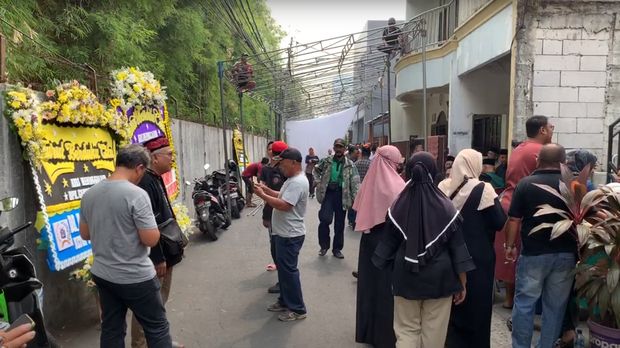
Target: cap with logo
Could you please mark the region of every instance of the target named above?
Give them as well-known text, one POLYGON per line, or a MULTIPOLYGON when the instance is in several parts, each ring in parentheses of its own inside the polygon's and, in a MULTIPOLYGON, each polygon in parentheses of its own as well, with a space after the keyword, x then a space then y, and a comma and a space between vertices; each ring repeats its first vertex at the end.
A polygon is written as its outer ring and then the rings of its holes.
POLYGON ((281 141, 275 141, 272 145, 272 151, 274 155, 278 155, 283 151, 288 148, 288 146, 285 142, 281 141))

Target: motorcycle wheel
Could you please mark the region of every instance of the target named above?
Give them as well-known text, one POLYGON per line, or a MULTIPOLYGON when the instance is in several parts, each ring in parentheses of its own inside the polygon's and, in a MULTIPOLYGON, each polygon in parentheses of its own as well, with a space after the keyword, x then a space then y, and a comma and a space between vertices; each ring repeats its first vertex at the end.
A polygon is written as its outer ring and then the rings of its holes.
POLYGON ((224 214, 225 220, 225 222, 223 226, 222 227, 223 229, 227 229, 231 224, 232 222, 231 218, 228 217, 228 214, 224 214))
POLYGON ((232 207, 231 214, 232 218, 237 219, 238 219, 241 217, 239 208, 237 205, 237 201, 233 201, 232 203, 232 207))
POLYGON ((213 223, 214 222, 208 221, 205 224, 205 230, 204 232, 208 239, 212 241, 217 241, 218 239, 216 232, 216 228, 213 223))
POLYGON ((245 200, 244 198, 241 198, 237 199, 237 205, 239 209, 239 211, 242 211, 244 209, 245 205, 245 200))

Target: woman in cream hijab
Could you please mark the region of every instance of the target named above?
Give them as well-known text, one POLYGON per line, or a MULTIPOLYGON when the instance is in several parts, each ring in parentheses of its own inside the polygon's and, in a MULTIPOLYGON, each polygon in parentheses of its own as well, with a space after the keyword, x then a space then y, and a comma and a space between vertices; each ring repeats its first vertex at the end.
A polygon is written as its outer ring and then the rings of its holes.
POLYGON ((495 233, 503 227, 506 217, 502 209, 495 191, 491 185, 479 180, 483 165, 482 154, 472 149, 467 149, 460 152, 455 159, 451 169, 450 178, 443 180, 439 185, 440 190, 450 199, 463 218, 463 235, 468 249, 477 269, 467 273, 467 295, 465 300, 460 306, 453 306, 450 321, 446 346, 450 348, 454 347, 465 348, 469 347, 484 348, 490 347, 491 324, 495 259, 494 245, 495 233))

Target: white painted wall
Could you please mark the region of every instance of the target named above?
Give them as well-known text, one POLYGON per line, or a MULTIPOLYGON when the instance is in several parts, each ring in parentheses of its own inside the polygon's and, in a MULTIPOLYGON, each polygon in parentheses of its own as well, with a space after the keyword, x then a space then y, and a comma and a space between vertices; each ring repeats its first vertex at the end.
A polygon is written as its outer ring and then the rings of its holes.
POLYGON ((513 35, 512 22, 512 5, 508 5, 501 11, 468 35, 460 40, 457 50, 457 73, 460 75, 472 70, 509 52, 513 35))
MULTIPOLYGON (((421 95, 416 95, 416 97, 411 99, 404 103, 392 102, 392 111, 394 116, 392 126, 392 136, 394 142, 408 141, 412 135, 416 135, 420 137, 423 135, 422 129, 423 129, 422 115, 423 105, 421 95), (398 111, 395 114, 395 104, 398 111)), ((426 123, 427 131, 427 135, 430 137, 433 115, 437 115, 443 110, 450 120, 447 102, 448 98, 447 88, 442 91, 438 91, 428 92, 427 101, 427 119, 426 123)))
MULTIPOLYGON (((449 134, 449 148, 452 154, 464 149, 471 147, 471 140, 474 114, 494 114, 507 115, 509 111, 510 81, 510 58, 507 56, 484 67, 459 77, 454 74, 450 88, 450 116, 448 124, 449 134)), ((503 133, 503 147, 507 147, 505 133, 503 133)))
MULTIPOLYGON (((451 79, 451 65, 455 55, 454 51, 446 56, 440 58, 427 60, 426 66, 427 84, 427 89, 444 86, 450 83, 451 79)), ((423 89, 422 62, 409 65, 403 68, 397 75, 396 94, 396 98, 400 100, 408 93, 414 91, 419 91, 423 89)))

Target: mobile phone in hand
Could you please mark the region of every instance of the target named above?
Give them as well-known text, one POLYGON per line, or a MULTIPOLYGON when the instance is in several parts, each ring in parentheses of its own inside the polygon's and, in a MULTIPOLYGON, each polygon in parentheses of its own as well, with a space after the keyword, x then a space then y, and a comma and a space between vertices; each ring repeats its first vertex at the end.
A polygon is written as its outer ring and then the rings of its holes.
POLYGON ((8 330, 11 330, 22 325, 27 324, 34 328, 35 324, 34 320, 27 314, 24 313, 16 320, 12 323, 11 324, 8 330))

